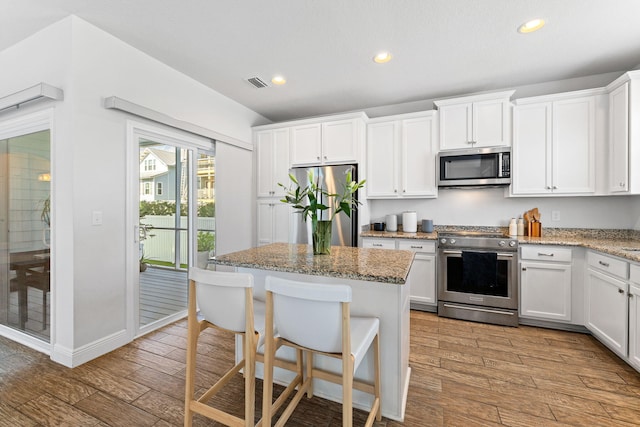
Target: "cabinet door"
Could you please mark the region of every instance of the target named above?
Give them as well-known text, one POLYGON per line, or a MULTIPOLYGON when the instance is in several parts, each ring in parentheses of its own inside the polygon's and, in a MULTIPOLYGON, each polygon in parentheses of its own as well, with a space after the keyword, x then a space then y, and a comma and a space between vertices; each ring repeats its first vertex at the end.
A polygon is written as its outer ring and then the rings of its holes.
POLYGON ((272 130, 267 130, 256 133, 257 174, 257 197, 273 197, 274 193, 273 182, 273 142, 274 134, 272 130))
POLYGON ((550 193, 551 187, 551 103, 544 103, 523 105, 514 107, 513 175, 512 180, 512 195, 540 194, 550 193))
POLYGON ((626 292, 627 283, 589 268, 587 272, 587 282, 586 326, 601 342, 622 357, 626 359, 628 348, 628 298, 626 292))
POLYGON ((270 130, 258 132, 256 136, 257 166, 257 197, 281 197, 285 192, 276 184, 281 183, 287 185, 288 181, 289 159, 289 128, 284 129, 270 130))
POLYGON ((609 152, 610 156, 609 161, 610 174, 609 181, 609 191, 613 193, 629 192, 629 162, 628 164, 629 155, 629 83, 625 83, 613 91, 609 95, 609 105, 610 113, 609 117, 610 129, 609 152))
POLYGON ((358 136, 359 132, 357 120, 343 120, 341 121, 327 122, 322 124, 322 162, 326 164, 353 163, 357 162, 358 158, 358 136))
POLYGON ((436 304, 436 289, 435 260, 435 256, 421 253, 416 253, 410 272, 410 284, 411 282, 410 297, 411 301, 423 303, 436 304))
POLYGON ((435 122, 433 116, 402 120, 402 145, 401 192, 402 196, 412 197, 423 196, 433 196, 437 195, 436 178, 436 162, 434 149, 435 129, 435 122))
POLYGON ((272 222, 273 226, 273 237, 272 242, 289 243, 290 241, 290 229, 292 210, 290 205, 277 201, 273 205, 273 218, 272 222))
POLYGON ((288 186, 289 178, 288 176, 290 167, 289 158, 290 149, 289 144, 290 129, 288 128, 282 129, 274 130, 272 151, 273 155, 272 170, 273 196, 278 197, 284 197, 285 191, 277 184, 280 183, 288 186))
POLYGON ((440 123, 440 150, 463 149, 472 147, 472 137, 471 133, 472 125, 472 103, 462 103, 460 104, 448 105, 439 107, 440 123))
POLYGON ((498 99, 498 100, 477 101, 473 103, 472 118, 472 139, 474 142, 473 147, 507 146, 511 145, 510 136, 510 106, 507 100, 498 99))
POLYGON ((274 211, 273 207, 274 205, 273 201, 267 200, 258 200, 257 205, 257 245, 260 246, 273 243, 273 225, 274 211))
POLYGON ((321 124, 313 124, 297 126, 291 129, 291 144, 290 148, 291 158, 291 163, 293 166, 318 165, 321 163, 321 124))
POLYGON ((629 292, 629 363, 639 370, 640 370, 640 285, 635 285, 631 284, 629 292))
POLYGON ((593 96, 553 102, 553 178, 552 187, 554 193, 595 193, 595 100, 593 96))
POLYGON ((530 262, 522 262, 520 276, 520 316, 551 320, 571 321, 571 314, 572 289, 571 284, 571 264, 530 262))
POLYGON ((399 122, 395 121, 376 123, 368 125, 367 139, 367 152, 368 166, 366 187, 368 197, 373 198, 398 197, 398 193, 397 178, 398 172, 397 168, 398 162, 397 156, 398 148, 396 143, 399 132, 399 122))

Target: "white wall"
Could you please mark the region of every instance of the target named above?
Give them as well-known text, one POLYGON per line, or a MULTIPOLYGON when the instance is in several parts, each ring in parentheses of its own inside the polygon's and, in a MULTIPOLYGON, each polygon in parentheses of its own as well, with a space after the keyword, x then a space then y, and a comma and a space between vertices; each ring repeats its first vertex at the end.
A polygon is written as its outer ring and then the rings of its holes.
POLYGON ((437 199, 400 200, 369 200, 372 221, 383 220, 386 214, 401 213, 406 210, 417 210, 418 219, 433 219, 435 225, 467 225, 490 226, 507 226, 510 218, 520 216, 526 211, 538 206, 542 216, 541 220, 543 227, 586 228, 625 229, 638 228, 640 212, 640 196, 562 197, 532 198, 504 198, 504 189, 496 188, 485 189, 456 189, 440 190, 437 199), (551 211, 560 211, 560 221, 551 221, 551 211))
MULTIPOLYGON (((66 364, 76 364, 118 345, 126 326, 126 262, 124 249, 131 239, 125 233, 125 190, 130 183, 126 183, 126 120, 131 117, 124 113, 102 108, 103 98, 117 96, 168 115, 247 142, 251 142, 251 126, 266 121, 263 117, 174 70, 78 18, 70 16, 0 53, 0 68, 4 71, 0 83, 0 95, 9 94, 43 81, 63 89, 66 100, 55 103, 56 113, 53 141, 53 212, 55 236, 53 275, 55 303, 54 357, 66 364), (103 212, 103 226, 91 226, 92 211, 103 212)), ((217 152, 218 229, 233 230, 233 238, 223 232, 217 246, 221 253, 252 246, 253 209, 230 207, 223 205, 237 196, 251 204, 253 188, 252 152, 219 144, 217 152)), ((2 118, 22 113, 14 112, 2 118)))

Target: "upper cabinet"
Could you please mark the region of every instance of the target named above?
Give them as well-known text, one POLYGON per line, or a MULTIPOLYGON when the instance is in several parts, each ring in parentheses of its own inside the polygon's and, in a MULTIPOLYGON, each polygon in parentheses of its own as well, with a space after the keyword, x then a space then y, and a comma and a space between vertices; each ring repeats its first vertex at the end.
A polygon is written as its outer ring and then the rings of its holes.
POLYGON ((439 144, 440 150, 448 150, 511 145, 511 109, 510 98, 514 91, 502 92, 436 101, 434 103, 438 107, 440 132, 439 144))
POLYGON ((366 190, 368 198, 429 197, 437 196, 435 158, 437 143, 437 114, 434 110, 426 112, 389 117, 371 120, 367 128, 367 164, 368 170, 366 190))
POLYGON ((290 149, 292 166, 303 166, 333 164, 358 163, 360 150, 364 136, 364 118, 360 117, 303 124, 291 127, 291 138, 290 149))
POLYGON ((608 189, 611 194, 640 194, 640 70, 626 73, 607 87, 609 91, 609 184, 608 189))
MULTIPOLYGON (((513 114, 514 130, 512 157, 513 170, 511 191, 512 195, 587 195, 596 193, 596 135, 606 127, 603 118, 607 99, 602 90, 588 90, 533 98, 517 99, 513 114)), ((604 144, 606 138, 602 137, 600 143, 604 144)))
POLYGON ((288 184, 289 158, 289 148, 290 128, 276 129, 259 131, 255 133, 256 148, 257 156, 257 197, 282 197, 285 193, 277 183, 288 184))

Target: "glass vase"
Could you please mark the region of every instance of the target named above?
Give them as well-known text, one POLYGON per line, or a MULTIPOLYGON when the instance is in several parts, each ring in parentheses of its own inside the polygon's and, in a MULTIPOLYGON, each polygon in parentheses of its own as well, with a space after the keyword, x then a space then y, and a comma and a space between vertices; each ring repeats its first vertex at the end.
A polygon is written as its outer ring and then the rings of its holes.
POLYGON ((328 220, 318 220, 315 224, 315 226, 312 231, 313 243, 313 251, 314 255, 330 254, 331 243, 332 221, 328 220))

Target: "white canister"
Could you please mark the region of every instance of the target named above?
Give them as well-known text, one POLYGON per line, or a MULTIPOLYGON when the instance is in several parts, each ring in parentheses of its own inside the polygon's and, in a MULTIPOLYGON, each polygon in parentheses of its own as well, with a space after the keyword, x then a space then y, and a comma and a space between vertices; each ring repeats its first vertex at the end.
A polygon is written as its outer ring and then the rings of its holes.
POLYGON ((417 213, 414 211, 408 211, 403 213, 403 232, 412 233, 417 232, 417 213))
POLYGON ((386 225, 386 230, 392 232, 398 231, 397 230, 397 216, 395 215, 386 215, 385 221, 386 225))

